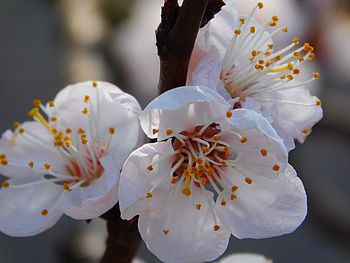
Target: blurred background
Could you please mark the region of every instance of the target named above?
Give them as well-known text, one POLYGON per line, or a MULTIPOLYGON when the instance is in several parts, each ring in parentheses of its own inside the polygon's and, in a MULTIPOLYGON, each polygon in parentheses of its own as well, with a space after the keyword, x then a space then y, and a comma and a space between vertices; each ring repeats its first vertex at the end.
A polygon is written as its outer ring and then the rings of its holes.
MULTIPOLYGON (((154 32, 160 20, 161 0, 0 0, 0 133, 10 128, 13 122, 26 120, 27 112, 32 107, 32 99, 37 98, 47 101, 68 84, 85 80, 105 80, 116 84, 139 99, 143 106, 157 95, 157 88, 159 66, 156 53, 154 32)), ((283 46, 297 35, 316 46, 317 61, 310 66, 309 72, 320 71, 323 76, 310 91, 322 99, 325 116, 304 145, 300 145, 291 153, 291 161, 296 168, 306 187, 309 199, 309 214, 303 225, 293 234, 266 240, 238 240, 231 238, 230 246, 226 253, 248 252, 261 253, 277 262, 293 263, 298 262, 330 262, 345 263, 350 262, 350 135, 350 0, 265 0, 265 8, 259 18, 263 21, 276 14, 280 16, 281 22, 289 27, 289 35, 275 38, 277 44, 283 46)), ((11 238, 0 233, 0 263, 40 262, 61 263, 97 262, 104 250, 105 224, 103 220, 94 220, 90 223, 74 221, 65 217, 52 229, 33 238, 11 238)), ((250 11, 256 0, 237 0, 237 7, 244 15, 250 11)), ((149 262, 160 262, 141 244, 139 256, 149 262)))

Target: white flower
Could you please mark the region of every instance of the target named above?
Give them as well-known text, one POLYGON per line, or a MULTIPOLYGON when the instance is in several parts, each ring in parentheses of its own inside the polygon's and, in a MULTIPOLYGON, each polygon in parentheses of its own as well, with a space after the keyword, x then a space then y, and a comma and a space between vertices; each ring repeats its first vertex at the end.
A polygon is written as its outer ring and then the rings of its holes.
POLYGON ((236 254, 228 256, 220 260, 218 263, 272 263, 272 261, 267 259, 263 256, 262 255, 245 253, 240 253, 242 254, 236 254))
POLYGON ((303 221, 306 213, 306 195, 302 184, 292 167, 287 164, 287 151, 283 143, 267 120, 254 111, 243 109, 229 111, 230 105, 216 92, 209 88, 192 86, 173 89, 161 95, 150 103, 140 116, 142 128, 150 138, 157 138, 158 142, 146 144, 132 153, 124 165, 120 180, 119 191, 119 203, 123 219, 130 219, 139 214, 139 231, 149 250, 164 262, 200 262, 213 260, 222 254, 227 246, 231 233, 238 238, 262 238, 280 235, 291 232, 303 221))
POLYGON ((111 84, 103 82, 86 82, 66 87, 58 94, 54 101, 50 101, 45 107, 39 100, 34 100, 35 108, 28 113, 36 121, 26 122, 22 124, 15 123, 15 132, 9 130, 4 133, 0 141, 0 173, 10 178, 3 183, 0 192, 0 231, 12 236, 28 236, 37 234, 53 226, 63 214, 76 219, 89 219, 97 217, 104 213, 114 206, 118 200, 118 182, 121 167, 132 150, 139 146, 142 139, 142 132, 137 118, 141 109, 135 98, 123 92, 118 88, 111 84), (47 119, 40 113, 40 109, 47 115, 47 119))
POLYGON ((234 107, 243 107, 252 109, 263 114, 270 122, 284 140, 287 148, 291 150, 295 147, 293 138, 303 142, 310 133, 312 128, 322 117, 321 101, 310 94, 306 86, 318 78, 320 74, 316 73, 307 81, 300 81, 296 78, 301 72, 300 67, 302 63, 315 57, 314 50, 307 42, 299 48, 299 39, 295 38, 287 47, 277 51, 273 45, 272 37, 280 32, 288 32, 287 28, 278 26, 279 16, 274 16, 263 24, 256 23, 253 16, 256 11, 263 8, 263 3, 259 2, 248 17, 239 17, 235 9, 227 4, 206 27, 201 30, 197 40, 198 47, 206 53, 192 73, 192 84, 197 85, 205 85, 217 89, 219 93, 228 99, 238 99, 233 101, 234 107), (276 28, 271 33, 266 30, 269 28, 276 28))

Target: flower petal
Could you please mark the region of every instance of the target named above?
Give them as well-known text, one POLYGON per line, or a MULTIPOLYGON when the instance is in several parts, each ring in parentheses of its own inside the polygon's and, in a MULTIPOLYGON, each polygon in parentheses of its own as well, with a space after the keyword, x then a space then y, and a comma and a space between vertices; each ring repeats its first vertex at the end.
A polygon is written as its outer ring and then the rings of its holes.
POLYGON ((59 205, 59 199, 62 193, 63 189, 61 186, 51 183, 47 183, 32 185, 24 185, 33 182, 23 178, 9 179, 9 187, 5 188, 3 187, 0 191, 0 230, 4 233, 11 236, 32 236, 42 232, 52 227, 59 219, 62 215, 59 205))
POLYGON ((230 107, 224 98, 211 89, 203 86, 186 86, 182 87, 176 88, 162 94, 150 103, 147 106, 140 117, 141 125, 148 137, 153 138, 158 138, 159 141, 173 136, 172 134, 167 135, 166 131, 170 129, 174 132, 179 133, 185 130, 216 121, 224 116, 226 111, 230 107))
POLYGON ((219 204, 217 210, 221 218, 231 230, 233 235, 239 238, 265 238, 282 235, 293 232, 303 221, 307 212, 306 194, 302 183, 292 166, 288 165, 284 173, 273 179, 259 175, 253 176, 250 184, 244 183, 244 177, 237 172, 234 178, 238 187, 236 194, 237 198, 224 207, 219 204))
POLYGON ((168 142, 162 142, 150 144, 146 144, 133 152, 125 163, 121 174, 119 192, 119 204, 121 212, 121 217, 124 219, 130 219, 136 215, 151 208, 153 204, 153 198, 151 201, 146 197, 151 188, 164 177, 170 178, 171 165, 173 161, 173 150, 170 139, 168 142), (151 170, 147 170, 147 167, 158 158, 162 158, 166 156, 170 157, 160 161, 157 165, 152 165, 151 170))
POLYGON ((263 256, 262 255, 245 253, 241 253, 239 254, 234 254, 226 257, 220 260, 218 263, 271 263, 273 262, 267 259, 263 256))
POLYGON ((113 207, 118 201, 118 191, 119 177, 122 163, 115 161, 111 155, 108 155, 103 158, 100 161, 104 169, 103 173, 99 178, 94 181, 87 187, 78 187, 69 192, 66 192, 62 197, 62 207, 65 214, 75 219, 85 220, 99 217, 113 207))
POLYGON ((6 158, 10 163, 6 166, 0 166, 0 172, 4 175, 10 177, 18 177, 31 176, 44 175, 46 171, 39 171, 36 169, 29 168, 28 163, 33 162, 34 166, 43 170, 44 163, 48 162, 53 165, 56 169, 60 170, 60 168, 65 167, 61 157, 58 153, 53 144, 53 136, 39 123, 33 121, 24 123, 14 132, 8 130, 3 134, 0 140, 0 153, 5 154, 6 158), (21 164, 22 166, 11 164, 11 161, 21 164), (18 129, 24 129, 24 133, 20 134, 18 129))
MULTIPOLYGON (((172 263, 199 262, 214 260, 224 252, 228 244, 230 234, 226 229, 222 228, 218 231, 214 231, 213 227, 216 223, 209 208, 209 204, 202 192, 198 187, 193 187, 191 196, 192 200, 188 197, 179 193, 175 200, 166 193, 160 198, 160 202, 157 210, 144 213, 139 216, 139 231, 149 250, 157 256, 161 261, 172 263), (195 208, 195 204, 202 204, 199 210, 195 208)), ((213 198, 212 193, 209 198, 213 198)))
POLYGON ((315 97, 310 95, 309 91, 304 86, 299 88, 296 88, 266 93, 258 97, 258 101, 260 98, 268 100, 273 100, 273 102, 261 101, 262 109, 263 114, 267 114, 272 115, 273 121, 286 132, 302 143, 310 132, 303 132, 308 131, 322 118, 323 114, 321 106, 317 104, 319 100, 315 97))

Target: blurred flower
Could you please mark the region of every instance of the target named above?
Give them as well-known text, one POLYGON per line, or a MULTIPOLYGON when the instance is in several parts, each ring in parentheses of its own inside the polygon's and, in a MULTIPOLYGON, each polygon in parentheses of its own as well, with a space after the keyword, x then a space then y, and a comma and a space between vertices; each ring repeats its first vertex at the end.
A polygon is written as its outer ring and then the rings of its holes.
POLYGON ((241 253, 243 254, 237 254, 231 255, 220 260, 218 263, 272 263, 272 261, 267 259, 263 256, 255 254, 241 253))
POLYGON ((297 48, 300 39, 296 38, 288 46, 275 52, 272 37, 280 32, 288 32, 286 27, 278 27, 279 17, 274 16, 262 25, 255 22, 253 16, 257 10, 263 8, 263 3, 259 1, 248 17, 238 17, 236 10, 230 5, 225 6, 221 12, 200 32, 197 43, 200 49, 206 53, 203 59, 199 62, 192 75, 192 82, 196 85, 205 85, 216 89, 229 100, 237 99, 231 102, 236 107, 245 107, 262 113, 271 123, 285 143, 288 150, 294 149, 294 139, 298 139, 302 143, 311 132, 312 126, 318 122, 322 117, 321 101, 315 97, 310 95, 308 90, 305 86, 319 78, 320 73, 314 73, 310 80, 300 81, 296 79, 301 72, 300 65, 305 61, 315 58, 314 49, 307 43, 297 48), (266 29, 277 27, 273 32, 269 33, 266 29))
POLYGON ((76 219, 91 219, 99 216, 114 206, 118 200, 118 182, 120 170, 123 163, 134 148, 138 147, 142 138, 137 116, 141 110, 137 101, 132 97, 111 84, 103 82, 86 82, 66 87, 56 96, 55 100, 50 102, 45 106, 41 104, 40 100, 34 100, 35 108, 28 113, 35 120, 21 124, 15 123, 15 131, 6 130, 0 141, 0 172, 11 179, 4 182, 0 191, 0 230, 8 235, 17 236, 28 236, 37 234, 53 226, 63 214, 76 219), (40 112, 40 108, 47 115, 48 121, 40 112))
POLYGON ((148 248, 164 262, 197 262, 213 260, 222 254, 227 246, 231 233, 238 238, 264 238, 290 233, 304 220, 306 213, 306 197, 304 189, 294 170, 287 162, 287 151, 282 141, 267 120, 257 113, 246 109, 228 110, 231 106, 216 92, 206 87, 187 86, 174 89, 162 94, 148 105, 140 116, 141 125, 148 137, 159 140, 158 142, 146 144, 132 153, 124 165, 119 186, 119 202, 122 218, 127 219, 139 215, 139 231, 148 248))

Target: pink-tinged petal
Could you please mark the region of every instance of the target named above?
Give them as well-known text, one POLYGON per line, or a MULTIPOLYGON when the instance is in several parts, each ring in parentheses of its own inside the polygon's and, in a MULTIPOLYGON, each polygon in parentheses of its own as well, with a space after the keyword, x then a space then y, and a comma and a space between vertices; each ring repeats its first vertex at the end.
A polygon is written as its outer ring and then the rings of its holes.
POLYGON ((78 187, 70 191, 65 192, 61 200, 63 212, 67 215, 75 219, 85 220, 99 217, 113 207, 118 201, 118 189, 120 172, 122 163, 115 161, 110 154, 100 160, 104 170, 101 176, 93 181, 89 186, 83 187, 78 187))
MULTIPOLYGON (((261 100, 262 110, 263 114, 267 114, 271 115, 275 124, 295 139, 297 139, 301 142, 304 142, 305 138, 309 135, 313 126, 323 117, 323 111, 321 107, 320 102, 316 97, 310 95, 309 90, 304 87, 288 89, 273 92, 269 92, 256 98, 261 100)), ((295 83, 290 85, 297 84, 295 83)))
POLYGON ((302 183, 292 166, 288 165, 285 171, 276 178, 271 178, 257 175, 251 177, 249 181, 246 180, 245 176, 236 171, 235 176, 227 179, 233 180, 239 188, 235 192, 236 198, 225 206, 218 204, 217 209, 219 215, 224 222, 226 226, 230 228, 232 234, 238 238, 267 238, 281 235, 293 232, 304 220, 307 212, 307 197, 302 183))
POLYGON ((220 260, 218 263, 272 263, 272 261, 268 259, 261 255, 255 254, 245 253, 241 253, 239 254, 234 254, 226 257, 220 260))
MULTIPOLYGON (((205 262, 213 260, 220 256, 226 250, 230 235, 229 231, 223 228, 220 221, 215 221, 213 215, 210 210, 208 202, 200 188, 194 186, 191 197, 185 196, 181 192, 175 197, 165 193, 159 197, 158 209, 141 214, 139 218, 139 231, 149 250, 157 256, 162 261, 172 263, 199 262, 205 262), (220 224, 221 228, 215 232, 213 228, 216 224, 220 224), (196 209, 196 205, 200 204, 200 209, 196 209)), ((212 199, 213 195, 207 193, 208 197, 212 199)))
POLYGON ((152 208, 153 204, 153 198, 147 198, 150 189, 162 179, 170 181, 170 172, 173 161, 173 149, 171 145, 171 141, 167 142, 162 142, 150 144, 146 144, 133 152, 125 163, 121 174, 119 192, 119 204, 121 212, 121 217, 124 219, 131 219, 132 217, 152 208), (159 158, 165 158, 156 164, 151 164, 159 158))
POLYGON ((162 94, 147 105, 147 106, 140 116, 141 126, 148 137, 162 140, 175 135, 172 133, 166 134, 170 130, 175 133, 179 133, 185 130, 192 129, 195 127, 216 121, 224 116, 229 106, 223 97, 213 90, 203 86, 185 86, 183 87, 176 88, 162 94))
POLYGON ((7 187, 3 187, 0 191, 0 231, 8 235, 21 237, 28 236, 32 236, 40 233, 52 227, 59 219, 63 215, 60 210, 59 199, 62 193, 63 189, 61 186, 51 183, 41 183, 34 185, 29 184, 34 182, 27 179, 29 178, 17 178, 8 180, 9 186, 7 187))
POLYGON ((8 177, 22 177, 44 175, 45 171, 43 166, 47 161, 59 170, 64 168, 64 162, 58 152, 55 148, 53 142, 53 137, 44 126, 36 122, 32 121, 30 122, 26 122, 22 124, 13 133, 11 130, 7 130, 1 137, 0 142, 0 153, 5 154, 8 162, 7 166, 0 165, 0 173, 8 177), (27 165, 33 161, 34 167, 38 168, 40 169, 32 169, 27 165), (18 132, 23 129, 23 133, 18 132))

